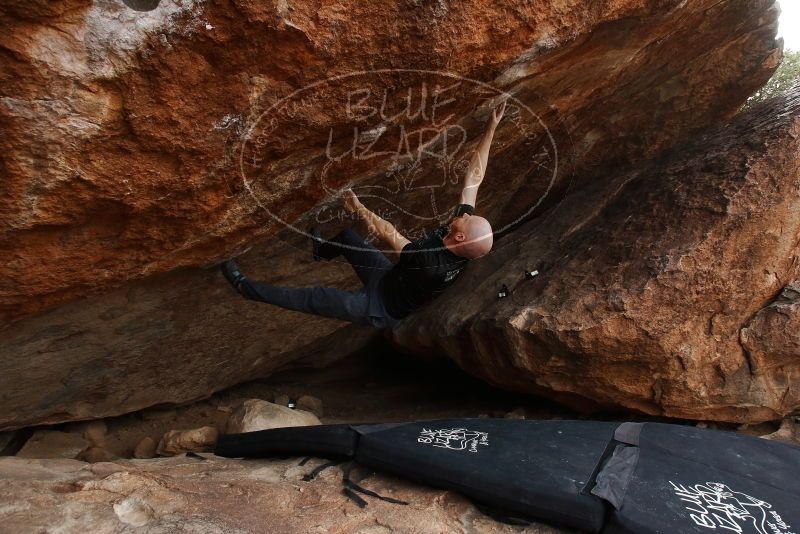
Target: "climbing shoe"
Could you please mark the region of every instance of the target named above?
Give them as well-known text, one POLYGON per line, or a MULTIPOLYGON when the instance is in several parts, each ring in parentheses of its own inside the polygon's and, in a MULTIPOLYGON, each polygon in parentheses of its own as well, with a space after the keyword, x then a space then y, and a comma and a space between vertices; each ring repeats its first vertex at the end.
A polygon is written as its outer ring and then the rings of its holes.
POLYGON ((240 285, 242 281, 246 280, 246 278, 240 271, 237 263, 233 260, 228 260, 221 264, 221 269, 222 273, 235 290, 241 294, 241 290, 240 285))

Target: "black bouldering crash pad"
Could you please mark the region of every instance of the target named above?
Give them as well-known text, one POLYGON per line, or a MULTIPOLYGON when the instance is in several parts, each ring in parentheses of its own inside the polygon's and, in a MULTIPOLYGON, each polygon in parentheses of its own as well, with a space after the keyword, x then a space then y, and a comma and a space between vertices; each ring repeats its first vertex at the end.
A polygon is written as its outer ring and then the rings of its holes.
POLYGON ((800 448, 737 434, 669 424, 574 421, 539 421, 473 418, 362 425, 327 425, 287 428, 221 436, 214 453, 229 457, 260 457, 274 455, 316 455, 328 458, 351 459, 362 465, 433 486, 457 491, 498 512, 589 532, 675 534, 726 532, 762 534, 795 534, 800 523, 800 448))

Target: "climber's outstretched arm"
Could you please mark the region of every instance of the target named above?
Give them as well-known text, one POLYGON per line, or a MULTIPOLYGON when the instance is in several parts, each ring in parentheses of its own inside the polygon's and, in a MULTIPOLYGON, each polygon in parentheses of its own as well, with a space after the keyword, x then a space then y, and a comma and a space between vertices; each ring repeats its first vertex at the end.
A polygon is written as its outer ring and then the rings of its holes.
POLYGON ((460 203, 463 204, 468 204, 474 207, 476 202, 478 189, 484 177, 487 166, 490 147, 494 134, 496 128, 502 118, 505 111, 506 102, 504 101, 493 110, 491 119, 483 136, 470 160, 466 173, 460 203))
POLYGON ((374 234, 398 257, 404 246, 411 242, 405 237, 389 222, 378 216, 363 205, 352 190, 348 189, 344 194, 344 203, 345 209, 349 212, 357 215, 364 220, 368 227, 369 232, 374 234))

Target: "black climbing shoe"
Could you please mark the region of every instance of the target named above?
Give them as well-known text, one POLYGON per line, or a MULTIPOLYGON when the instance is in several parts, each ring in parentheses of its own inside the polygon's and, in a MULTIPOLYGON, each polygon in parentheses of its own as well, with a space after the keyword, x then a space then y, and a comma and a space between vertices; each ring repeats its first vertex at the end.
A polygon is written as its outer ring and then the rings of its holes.
POLYGON ((240 271, 237 263, 233 260, 228 260, 221 264, 221 270, 223 275, 237 292, 241 293, 240 283, 247 279, 240 271))
POLYGON ((321 236, 321 231, 319 227, 313 226, 308 229, 308 233, 311 235, 312 243, 312 256, 315 261, 320 261, 324 259, 320 254, 319 247, 324 241, 321 236))

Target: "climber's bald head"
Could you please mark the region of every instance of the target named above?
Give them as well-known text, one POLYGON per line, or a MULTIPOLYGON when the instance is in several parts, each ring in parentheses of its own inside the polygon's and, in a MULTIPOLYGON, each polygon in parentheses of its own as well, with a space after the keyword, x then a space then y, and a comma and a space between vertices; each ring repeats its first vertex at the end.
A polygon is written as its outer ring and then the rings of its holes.
POLYGON ((493 235, 491 225, 485 218, 465 213, 453 219, 449 226, 449 231, 444 240, 445 245, 454 253, 465 258, 474 259, 483 256, 491 250, 493 242, 493 235))

